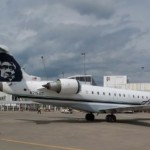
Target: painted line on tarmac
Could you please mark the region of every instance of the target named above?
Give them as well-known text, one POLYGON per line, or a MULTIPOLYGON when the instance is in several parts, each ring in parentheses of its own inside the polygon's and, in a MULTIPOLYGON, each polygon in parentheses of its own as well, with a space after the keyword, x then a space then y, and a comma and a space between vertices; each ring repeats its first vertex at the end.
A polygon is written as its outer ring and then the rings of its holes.
POLYGON ((2 138, 0 140, 2 141, 15 143, 29 145, 42 147, 51 148, 59 149, 64 150, 84 150, 82 149, 73 148, 65 147, 57 146, 53 145, 49 145, 36 143, 29 142, 23 141, 14 140, 2 138))

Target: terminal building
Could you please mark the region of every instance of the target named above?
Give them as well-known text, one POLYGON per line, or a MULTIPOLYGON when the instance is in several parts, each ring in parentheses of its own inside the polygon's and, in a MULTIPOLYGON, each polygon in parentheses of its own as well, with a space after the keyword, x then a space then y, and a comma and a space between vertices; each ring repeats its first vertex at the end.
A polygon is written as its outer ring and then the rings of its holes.
POLYGON ((92 75, 77 75, 73 76, 67 78, 69 79, 75 79, 79 81, 80 81, 81 84, 87 84, 92 85, 96 85, 96 84, 95 80, 94 80, 92 75))
POLYGON ((0 92, 0 102, 3 101, 7 101, 5 100, 10 101, 12 100, 12 95, 10 95, 0 92))
POLYGON ((4 111, 13 110, 13 111, 18 110, 28 110, 26 109, 31 110, 35 109, 34 110, 38 107, 39 104, 31 101, 27 101, 23 99, 18 98, 8 94, 1 92, 0 93, 0 111, 4 111))
POLYGON ((104 76, 103 81, 103 86, 106 87, 118 88, 123 89, 137 90, 140 91, 150 91, 150 83, 129 83, 127 77, 128 76, 123 75, 125 76, 104 76))

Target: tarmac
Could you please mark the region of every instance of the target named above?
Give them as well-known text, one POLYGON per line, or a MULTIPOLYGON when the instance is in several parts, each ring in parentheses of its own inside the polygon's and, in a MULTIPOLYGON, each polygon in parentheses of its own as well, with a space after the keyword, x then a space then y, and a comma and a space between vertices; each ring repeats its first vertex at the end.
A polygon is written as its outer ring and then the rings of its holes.
POLYGON ((116 123, 109 123, 105 121, 106 114, 101 114, 97 116, 95 122, 87 122, 84 118, 85 114, 80 112, 76 112, 72 114, 64 114, 58 111, 56 112, 42 112, 42 114, 37 114, 37 112, 31 112, 25 111, 21 112, 17 111, 15 112, 12 111, 8 112, 0 112, 0 150, 142 150, 150 150, 150 113, 121 114, 117 114, 116 116, 118 120, 116 123))

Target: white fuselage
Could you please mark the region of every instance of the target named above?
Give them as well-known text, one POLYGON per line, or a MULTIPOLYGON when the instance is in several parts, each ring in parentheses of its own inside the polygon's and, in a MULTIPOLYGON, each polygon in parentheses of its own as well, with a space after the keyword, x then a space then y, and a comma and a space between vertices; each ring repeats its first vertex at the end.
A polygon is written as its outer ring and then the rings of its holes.
POLYGON ((41 103, 51 104, 63 106, 71 107, 84 110, 86 111, 84 104, 93 104, 89 106, 92 108, 88 108, 87 111, 91 110, 93 112, 98 112, 99 107, 96 110, 96 104, 100 105, 100 103, 103 107, 107 105, 112 106, 110 107, 111 109, 113 105, 123 106, 134 105, 140 105, 145 103, 150 100, 150 94, 149 92, 120 89, 104 87, 88 85, 81 84, 80 92, 76 94, 60 94, 54 91, 49 90, 41 86, 47 83, 49 81, 21 81, 23 82, 3 83, 3 91, 10 94, 16 95, 16 96, 25 98, 41 103), (93 105, 94 107, 93 109, 92 107, 93 105))

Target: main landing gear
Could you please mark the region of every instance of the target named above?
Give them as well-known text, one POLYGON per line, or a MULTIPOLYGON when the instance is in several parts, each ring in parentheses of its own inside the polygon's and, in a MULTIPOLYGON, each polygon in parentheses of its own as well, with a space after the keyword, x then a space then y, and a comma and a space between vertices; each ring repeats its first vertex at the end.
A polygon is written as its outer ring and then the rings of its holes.
POLYGON ((107 122, 116 122, 116 116, 113 114, 109 114, 111 115, 107 115, 105 119, 106 119, 107 122))
POLYGON ((95 117, 93 113, 89 113, 85 115, 85 119, 88 121, 94 121, 95 117))
MULTIPOLYGON (((114 114, 110 114, 105 117, 107 118, 105 118, 107 122, 116 122, 116 120, 117 120, 115 115, 114 114)), ((94 121, 95 117, 93 113, 89 113, 85 115, 85 119, 88 121, 94 121)))

